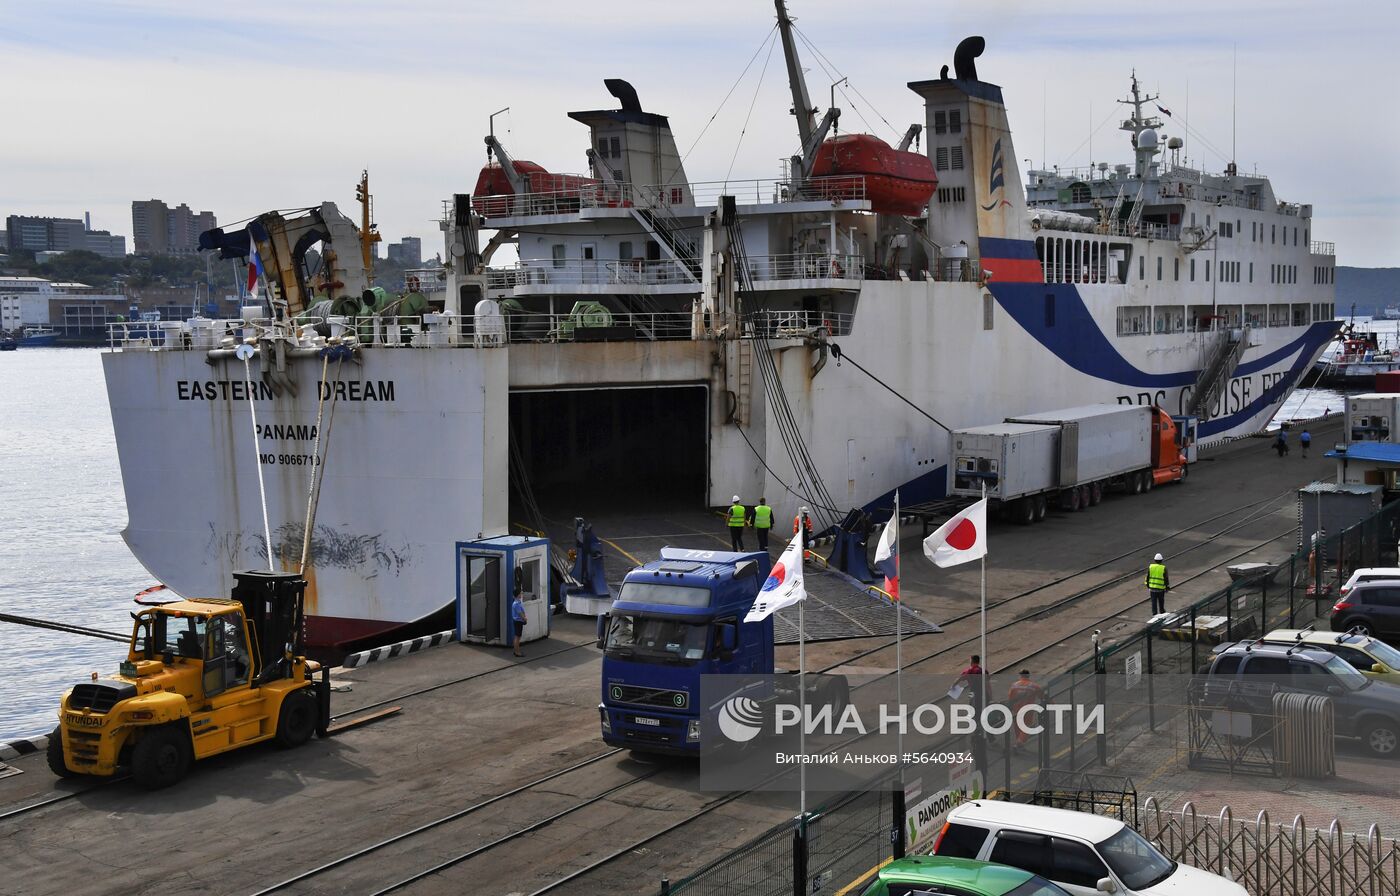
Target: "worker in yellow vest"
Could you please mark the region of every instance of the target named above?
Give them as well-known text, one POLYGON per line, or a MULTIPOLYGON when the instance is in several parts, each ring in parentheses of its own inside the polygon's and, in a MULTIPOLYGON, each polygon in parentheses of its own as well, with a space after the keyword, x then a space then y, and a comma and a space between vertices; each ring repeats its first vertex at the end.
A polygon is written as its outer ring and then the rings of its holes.
POLYGON ((752 524, 755 529, 758 542, 758 550, 766 552, 768 549, 768 539, 773 521, 773 510, 766 502, 766 497, 761 497, 759 503, 754 507, 750 518, 752 524))
POLYGON ((743 530, 747 522, 748 514, 747 510, 741 502, 740 496, 734 495, 728 512, 727 521, 732 550, 736 552, 743 552, 743 530))
POLYGON ((1153 616, 1165 613, 1165 593, 1170 587, 1167 569, 1163 561, 1162 553, 1157 553, 1148 568, 1145 583, 1149 591, 1153 616))

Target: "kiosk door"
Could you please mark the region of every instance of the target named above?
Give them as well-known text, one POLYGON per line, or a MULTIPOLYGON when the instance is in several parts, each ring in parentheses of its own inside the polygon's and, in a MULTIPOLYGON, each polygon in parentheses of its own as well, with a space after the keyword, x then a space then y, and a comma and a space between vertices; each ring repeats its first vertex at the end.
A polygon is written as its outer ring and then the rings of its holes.
POLYGON ((464 555, 466 579, 468 586, 467 619, 467 634, 489 641, 501 639, 501 558, 497 556, 464 555))

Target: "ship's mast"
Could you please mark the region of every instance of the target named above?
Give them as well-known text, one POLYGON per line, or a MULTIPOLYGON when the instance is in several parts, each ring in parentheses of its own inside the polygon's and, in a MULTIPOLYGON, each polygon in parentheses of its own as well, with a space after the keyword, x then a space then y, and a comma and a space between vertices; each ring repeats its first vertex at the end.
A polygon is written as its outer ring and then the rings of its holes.
POLYGON ((1139 83, 1134 70, 1131 77, 1131 94, 1129 98, 1117 100, 1118 103, 1131 106, 1133 110, 1131 117, 1123 122, 1119 129, 1129 132, 1131 136, 1130 141, 1136 155, 1136 173, 1139 178, 1146 178, 1152 163, 1152 157, 1160 150, 1156 138, 1156 130, 1162 127, 1162 120, 1155 116, 1144 116, 1142 109, 1144 104, 1157 101, 1160 95, 1141 95, 1139 83), (1147 141, 1141 140, 1141 136, 1148 131, 1154 132, 1152 138, 1147 141))
POLYGON ((381 236, 372 220, 372 198, 370 194, 367 169, 362 171, 362 178, 356 188, 357 201, 361 204, 361 224, 359 238, 361 246, 362 260, 367 280, 373 284, 373 244, 381 241, 381 236))
POLYGON ((801 145, 801 155, 793 157, 792 174, 794 186, 798 186, 810 176, 817 149, 839 117, 841 111, 834 107, 830 108, 820 122, 816 121, 816 108, 812 105, 792 33, 793 23, 787 11, 785 0, 775 0, 779 29, 784 51, 793 103, 792 114, 796 117, 801 145))

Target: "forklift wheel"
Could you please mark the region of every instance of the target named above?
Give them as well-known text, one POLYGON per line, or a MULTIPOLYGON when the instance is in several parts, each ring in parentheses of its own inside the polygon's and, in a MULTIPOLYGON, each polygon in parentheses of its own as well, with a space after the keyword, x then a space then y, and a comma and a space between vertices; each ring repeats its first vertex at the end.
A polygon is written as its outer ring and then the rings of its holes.
POLYGON ((283 700, 278 720, 275 742, 278 747, 287 749, 297 747, 307 742, 317 727, 319 711, 317 701, 314 694, 310 688, 303 688, 287 694, 283 700))
POLYGON ((187 773, 192 762, 187 722, 177 722, 145 729, 133 750, 131 768, 133 776, 140 785, 151 790, 164 788, 179 782, 187 773))
POLYGON ((79 773, 72 770, 66 764, 62 740, 61 726, 54 729, 49 738, 47 749, 47 762, 50 769, 55 775, 61 778, 74 778, 79 777, 79 773))

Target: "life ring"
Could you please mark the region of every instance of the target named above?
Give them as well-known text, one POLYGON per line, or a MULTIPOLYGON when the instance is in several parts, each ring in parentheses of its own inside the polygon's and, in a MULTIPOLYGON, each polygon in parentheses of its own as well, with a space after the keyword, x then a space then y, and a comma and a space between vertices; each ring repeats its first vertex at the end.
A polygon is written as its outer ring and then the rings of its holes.
POLYGON ((410 276, 407 280, 406 284, 409 292, 418 292, 420 288, 420 279, 416 276, 410 276))

